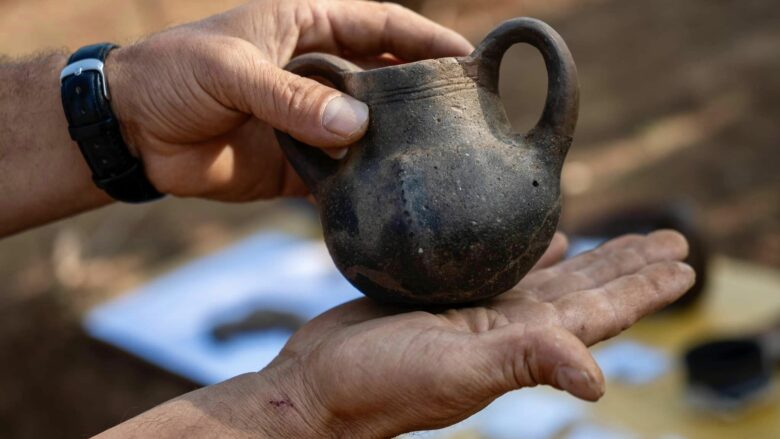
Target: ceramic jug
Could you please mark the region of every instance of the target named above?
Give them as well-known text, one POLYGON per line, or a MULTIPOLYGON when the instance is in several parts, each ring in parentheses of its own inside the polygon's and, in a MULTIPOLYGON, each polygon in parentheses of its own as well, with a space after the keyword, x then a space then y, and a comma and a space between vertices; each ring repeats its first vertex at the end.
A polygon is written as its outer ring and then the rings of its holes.
POLYGON ((367 134, 339 161, 278 131, 276 135, 285 154, 317 200, 326 243, 337 268, 361 293, 383 301, 422 305, 467 303, 499 294, 515 286, 545 251, 556 229, 560 213, 560 171, 574 132, 578 111, 578 84, 575 64, 562 38, 547 24, 527 17, 507 21, 491 32, 471 55, 460 58, 441 58, 365 71, 338 57, 322 54, 309 54, 293 59, 286 69, 299 75, 323 78, 337 88, 369 105, 370 119, 367 134), (516 43, 529 43, 542 53, 548 73, 548 97, 538 124, 527 134, 514 134, 498 94, 499 68, 505 52, 516 43))

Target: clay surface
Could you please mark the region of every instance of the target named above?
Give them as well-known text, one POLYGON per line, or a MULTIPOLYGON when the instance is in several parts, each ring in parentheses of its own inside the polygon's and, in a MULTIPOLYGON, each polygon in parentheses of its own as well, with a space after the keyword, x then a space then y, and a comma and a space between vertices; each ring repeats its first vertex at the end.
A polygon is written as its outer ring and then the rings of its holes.
POLYGON ((287 68, 300 75, 324 77, 338 88, 369 105, 371 117, 367 135, 339 162, 281 132, 276 133, 283 149, 318 201, 327 246, 339 270, 364 294, 385 301, 424 305, 465 303, 497 295, 513 287, 543 254, 555 231, 560 213, 560 171, 574 132, 578 108, 578 88, 575 65, 565 44, 555 31, 536 19, 518 18, 498 26, 469 57, 431 60, 365 71, 337 57, 320 54, 307 55, 294 59, 287 68), (528 43, 539 49, 547 63, 549 88, 546 106, 537 126, 527 134, 513 133, 498 94, 498 71, 503 54, 515 43, 528 43))

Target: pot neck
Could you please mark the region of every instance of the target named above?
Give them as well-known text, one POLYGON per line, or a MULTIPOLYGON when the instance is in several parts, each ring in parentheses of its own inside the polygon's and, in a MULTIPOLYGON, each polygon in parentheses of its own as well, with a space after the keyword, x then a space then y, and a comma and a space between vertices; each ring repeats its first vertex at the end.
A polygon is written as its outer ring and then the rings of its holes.
POLYGON ((369 104, 408 98, 417 99, 475 86, 474 78, 468 75, 458 58, 441 58, 357 72, 349 74, 345 81, 348 93, 354 97, 369 104))

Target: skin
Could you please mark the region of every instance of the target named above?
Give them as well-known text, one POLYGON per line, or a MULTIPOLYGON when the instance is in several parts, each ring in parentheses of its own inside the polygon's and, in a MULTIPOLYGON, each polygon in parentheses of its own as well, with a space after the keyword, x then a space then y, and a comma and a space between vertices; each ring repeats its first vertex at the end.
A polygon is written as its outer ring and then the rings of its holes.
MULTIPOLYGON (((326 128, 326 106, 337 98, 352 99, 318 82, 285 72, 282 67, 296 54, 317 51, 333 53, 372 64, 464 55, 474 48, 460 35, 399 6, 367 2, 299 0, 268 0, 254 2, 202 21, 176 27, 110 53, 105 69, 112 99, 111 103, 129 147, 143 162, 149 179, 160 192, 182 197, 197 197, 233 202, 306 195, 306 189, 277 146, 272 127, 288 132, 299 140, 335 153, 362 137, 367 127, 367 115, 336 133, 326 128)), ((4 196, 0 200, 0 237, 111 203, 109 198, 92 184, 89 171, 74 142, 70 141, 60 99, 59 73, 67 61, 66 53, 56 53, 30 60, 0 63, 0 172, 4 196)))
MULTIPOLYGON (((678 233, 665 231, 645 236, 626 236, 612 241, 593 252, 559 263, 567 244, 559 234, 537 266, 516 288, 494 299, 465 308, 436 311, 412 311, 384 306, 363 298, 324 313, 297 332, 279 356, 266 369, 192 392, 155 408, 102 434, 108 437, 387 437, 405 432, 446 426, 468 417, 505 392, 542 383, 594 402, 604 393, 604 378, 586 347, 617 334, 642 317, 679 298, 695 281, 691 268, 679 262, 687 255, 687 243, 678 233)), ((307 194, 303 184, 284 159, 272 133, 272 126, 335 155, 364 135, 368 115, 351 101, 352 114, 335 125, 328 109, 332 102, 350 102, 343 94, 317 82, 287 73, 280 68, 294 55, 318 50, 376 64, 469 54, 473 47, 462 37, 399 6, 366 2, 297 0, 267 0, 252 3, 202 21, 174 28, 112 53, 105 64, 114 109, 130 149, 142 159, 148 177, 160 191, 176 196, 241 201, 307 194)), ((68 134, 59 96, 58 73, 66 63, 66 54, 55 53, 31 59, 0 63, 0 237, 108 204, 111 200, 93 185, 86 165, 68 134)))
POLYGON ((692 269, 679 261, 687 254, 687 242, 677 232, 661 231, 648 236, 628 235, 611 241, 596 250, 559 263, 567 243, 559 233, 537 267, 514 289, 492 300, 471 307, 431 312, 385 308, 366 298, 351 302, 326 312, 299 330, 272 364, 259 373, 243 375, 210 388, 201 389, 157 407, 105 433, 103 437, 179 437, 184 430, 188 436, 251 437, 338 437, 375 438, 390 437, 406 432, 445 427, 466 418, 508 391, 542 384, 550 385, 589 401, 599 400, 605 390, 604 378, 587 347, 616 335, 640 319, 679 298, 695 281, 692 269))

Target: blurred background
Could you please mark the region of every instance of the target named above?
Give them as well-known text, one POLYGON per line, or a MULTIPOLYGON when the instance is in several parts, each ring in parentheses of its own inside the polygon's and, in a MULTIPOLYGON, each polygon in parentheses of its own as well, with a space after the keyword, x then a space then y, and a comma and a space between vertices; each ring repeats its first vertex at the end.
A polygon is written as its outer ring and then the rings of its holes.
MULTIPOLYGON (((690 227, 703 238, 708 254, 717 255, 716 271, 733 259, 767 274, 780 270, 780 25, 780 5, 774 0, 494 0, 413 0, 402 2, 427 16, 457 30, 476 43, 499 22, 520 15, 539 17, 554 26, 569 44, 579 67, 582 103, 577 135, 564 170, 562 185, 565 196, 563 228, 570 231, 590 229, 611 212, 631 217, 636 209, 683 209, 690 227)), ((232 205, 189 200, 170 199, 143 206, 113 206, 0 241, 0 437, 80 437, 91 435, 197 386, 91 340, 79 329, 82 316, 94 306, 163 273, 260 230, 279 230, 316 239, 319 233, 315 215, 304 203, 272 202, 232 205)), ((0 54, 20 57, 102 41, 129 44, 147 34, 221 11, 242 2, 203 0, 1 0, 0 5, 0 54)), ((546 76, 541 56, 529 47, 514 47, 503 60, 501 92, 507 109, 518 131, 530 128, 540 113, 546 92, 546 76)), ((756 306, 778 312, 778 301, 770 296, 756 306)), ((618 410, 620 400, 608 397, 604 405, 618 410)), ((731 305, 753 300, 747 291, 731 305)), ((649 337, 658 326, 644 328, 649 337)))

